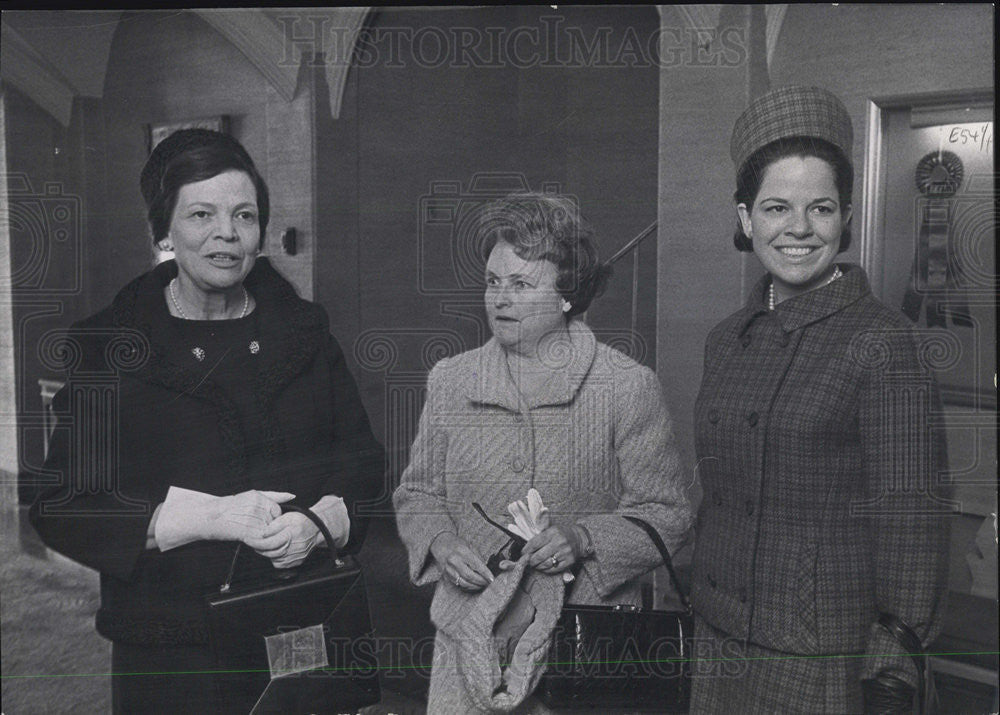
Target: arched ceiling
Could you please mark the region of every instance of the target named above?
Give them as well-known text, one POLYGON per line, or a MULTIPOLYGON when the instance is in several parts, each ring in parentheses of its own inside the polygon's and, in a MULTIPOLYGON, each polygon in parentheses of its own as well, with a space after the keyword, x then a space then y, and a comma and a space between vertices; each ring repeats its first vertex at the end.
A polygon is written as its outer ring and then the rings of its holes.
MULTIPOLYGON (((0 78, 26 94, 65 126, 70 124, 74 96, 101 97, 114 34, 124 15, 120 11, 4 11, 1 16, 0 78)), ((352 50, 369 9, 365 7, 296 10, 273 9, 177 10, 197 14, 241 51, 287 101, 294 97, 302 50, 324 48, 326 37, 335 37, 352 50), (317 29, 324 38, 314 37, 317 29)), ((332 116, 338 118, 343 90, 350 65, 344 62, 327 62, 325 66, 332 116)))

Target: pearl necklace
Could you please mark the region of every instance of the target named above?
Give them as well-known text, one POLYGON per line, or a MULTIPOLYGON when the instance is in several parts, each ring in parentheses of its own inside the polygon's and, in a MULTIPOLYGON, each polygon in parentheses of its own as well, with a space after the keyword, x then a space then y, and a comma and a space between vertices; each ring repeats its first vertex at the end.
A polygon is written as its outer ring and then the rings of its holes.
MULTIPOLYGON (((169 293, 173 304, 180 317, 186 320, 189 319, 182 309, 177 298, 174 285, 176 281, 175 277, 168 285, 169 293)), ((191 350, 192 355, 200 362, 204 361, 206 357, 206 353, 204 349, 199 346, 195 346, 191 350)), ((245 318, 247 314, 249 305, 249 296, 245 287, 241 286, 244 294, 244 304, 239 319, 245 318)), ((252 339, 248 345, 249 352, 254 355, 260 353, 260 344, 256 339, 252 339)))
MULTIPOLYGON (((769 311, 774 311, 776 304, 775 294, 773 278, 768 291, 768 307, 769 311)), ((831 276, 823 285, 828 285, 837 279, 843 276, 839 266, 835 266, 835 270, 831 276)))
MULTIPOLYGON (((175 293, 175 284, 177 280, 175 277, 169 284, 168 286, 171 299, 174 306, 180 317, 184 319, 189 319, 182 309, 175 293)), ((243 307, 239 319, 246 317, 248 311, 249 301, 249 296, 245 287, 241 286, 244 296, 243 307)))

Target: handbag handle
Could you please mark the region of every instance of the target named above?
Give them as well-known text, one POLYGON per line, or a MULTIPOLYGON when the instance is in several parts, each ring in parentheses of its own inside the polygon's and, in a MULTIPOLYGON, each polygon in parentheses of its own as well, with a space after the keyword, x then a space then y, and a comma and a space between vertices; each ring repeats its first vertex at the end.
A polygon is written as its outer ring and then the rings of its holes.
POLYGON ((680 581, 675 572, 669 552, 659 533, 648 523, 642 519, 632 516, 623 515, 623 518, 635 524, 644 530, 653 542, 660 554, 666 567, 672 583, 684 608, 689 612, 692 610, 688 599, 681 587, 680 581))
POLYGON ((317 527, 324 538, 328 548, 332 565, 336 568, 343 566, 343 561, 339 559, 332 535, 324 521, 309 508, 299 506, 285 503, 281 505, 283 513, 290 511, 296 512, 302 514, 311 520, 317 527))
POLYGON ((476 502, 471 502, 471 504, 476 511, 489 523, 501 531, 511 539, 516 544, 523 548, 527 543, 526 539, 511 531, 499 523, 490 518, 480 504, 476 502))
POLYGON ((886 612, 881 612, 877 622, 897 640, 909 654, 915 665, 918 677, 917 698, 917 713, 929 712, 930 698, 927 690, 926 663, 926 656, 920 639, 913 629, 897 616, 886 612))
MULTIPOLYGON (((324 538, 328 547, 331 562, 334 568, 341 568, 345 564, 338 556, 332 535, 323 520, 309 508, 285 503, 280 505, 283 513, 292 512, 300 513, 310 519, 317 527, 324 538)), ((220 593, 227 593, 230 589, 236 565, 244 542, 239 542, 236 548, 232 562, 225 581, 219 588, 220 593)), ((286 569, 278 572, 275 576, 282 579, 291 579, 297 574, 294 569, 286 569)))

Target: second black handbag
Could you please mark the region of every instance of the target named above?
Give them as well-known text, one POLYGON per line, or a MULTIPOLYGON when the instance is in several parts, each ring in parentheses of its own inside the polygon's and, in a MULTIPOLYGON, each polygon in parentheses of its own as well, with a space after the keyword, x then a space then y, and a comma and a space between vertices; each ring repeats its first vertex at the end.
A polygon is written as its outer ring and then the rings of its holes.
POLYGON ((693 617, 689 603, 681 588, 666 547, 658 533, 643 519, 624 517, 644 529, 657 547, 684 607, 682 611, 644 609, 632 606, 597 606, 565 605, 553 635, 553 643, 548 657, 549 665, 534 695, 552 708, 624 709, 682 713, 687 712, 690 700, 690 651, 693 633, 693 617))
POLYGON ((270 575, 253 574, 227 584, 207 598, 212 647, 221 670, 217 675, 242 691, 260 694, 252 713, 295 715, 353 712, 380 699, 375 641, 362 569, 351 556, 337 557, 332 538, 323 521, 309 510, 283 504, 283 509, 301 512, 319 526, 329 548, 316 550, 301 568, 278 571, 269 566, 270 575))

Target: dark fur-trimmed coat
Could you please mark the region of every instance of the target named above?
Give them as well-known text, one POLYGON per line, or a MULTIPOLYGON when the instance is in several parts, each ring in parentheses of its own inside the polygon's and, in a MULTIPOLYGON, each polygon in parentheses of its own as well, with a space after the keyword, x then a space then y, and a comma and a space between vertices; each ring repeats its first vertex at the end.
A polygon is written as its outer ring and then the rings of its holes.
MULTIPOLYGON (((894 613, 915 629, 926 646, 939 632, 946 592, 950 505, 942 499, 940 488, 946 463, 940 402, 933 374, 933 335, 920 333, 901 316, 875 301, 861 267, 843 265, 843 278, 784 302, 770 313, 766 304, 767 276, 758 283, 745 307, 715 327, 707 340, 703 381, 696 405, 695 425, 698 471, 705 493, 697 520, 692 600, 698 614, 725 634, 783 653, 809 656, 854 654, 864 658, 864 678, 891 667, 915 678, 907 658, 888 655, 902 650, 875 622, 880 611, 894 613)), ((789 691, 789 708, 795 701, 797 684, 789 691)))
MULTIPOLYGON (((66 385, 53 400, 58 418, 43 476, 54 484, 40 494, 30 513, 32 523, 48 546, 100 572, 102 601, 97 616, 97 630, 113 641, 157 645, 204 643, 207 639, 203 601, 206 590, 223 583, 235 550, 232 542, 197 542, 163 553, 145 548, 150 516, 172 485, 223 496, 249 489, 288 491, 297 494, 295 503, 310 507, 325 493, 344 497, 352 522, 348 551, 357 547, 364 534, 365 521, 354 513, 357 502, 375 497, 382 487, 384 452, 374 437, 355 385, 322 307, 299 298, 292 287, 263 259, 259 259, 244 283, 256 300, 260 365, 256 375, 248 375, 246 389, 254 394, 263 419, 264 442, 257 451, 263 458, 248 459, 248 445, 235 403, 218 385, 171 359, 178 338, 169 318, 162 290, 178 272, 174 261, 164 263, 125 286, 108 307, 69 329, 63 355, 70 361, 66 385)), ((246 548, 240 559, 261 559, 246 548)))

